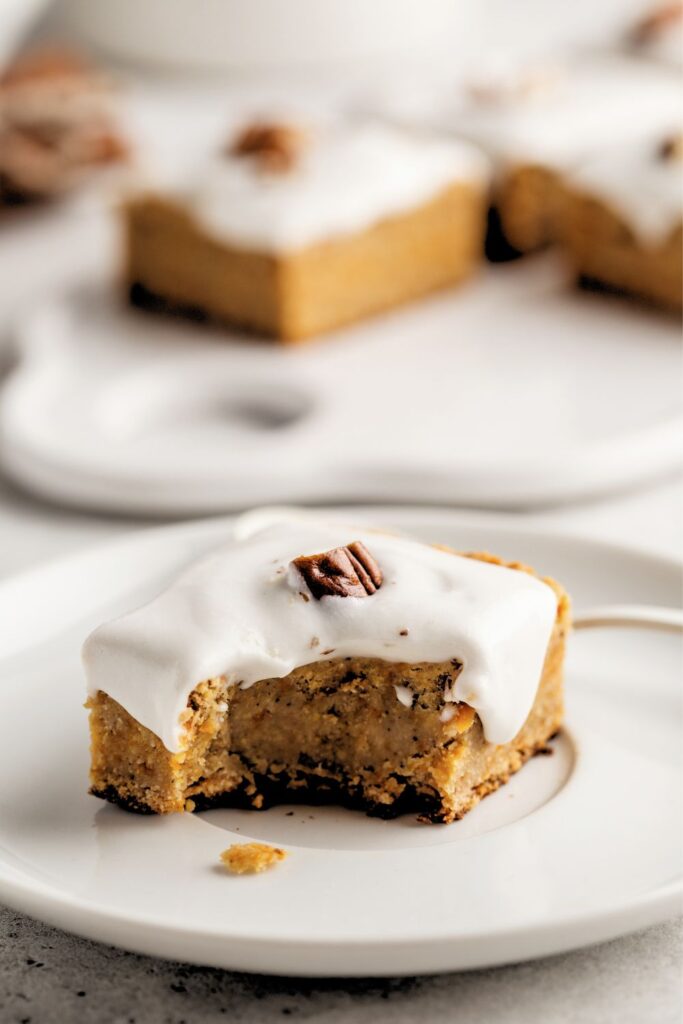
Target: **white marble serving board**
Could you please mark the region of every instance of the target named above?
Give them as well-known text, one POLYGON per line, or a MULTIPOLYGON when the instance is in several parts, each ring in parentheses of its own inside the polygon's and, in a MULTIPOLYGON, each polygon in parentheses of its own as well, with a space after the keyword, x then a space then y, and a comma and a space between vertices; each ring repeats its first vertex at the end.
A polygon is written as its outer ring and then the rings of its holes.
POLYGON ((681 425, 679 330, 666 316, 603 296, 572 291, 559 261, 548 256, 487 269, 464 287, 291 350, 212 328, 128 310, 112 287, 65 293, 24 315, 16 333, 18 363, 5 384, 0 413, 4 467, 17 481, 48 498, 101 509, 151 513, 196 513, 276 501, 386 500, 458 503, 516 507, 574 499, 629 486, 673 467, 679 460, 681 425))

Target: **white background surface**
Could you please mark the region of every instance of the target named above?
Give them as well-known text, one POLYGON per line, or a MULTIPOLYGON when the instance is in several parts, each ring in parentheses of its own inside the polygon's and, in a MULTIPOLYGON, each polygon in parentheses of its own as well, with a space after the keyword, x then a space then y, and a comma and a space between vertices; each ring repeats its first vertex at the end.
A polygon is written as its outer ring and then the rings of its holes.
MULTIPOLYGON (((195 970, 125 954, 67 936, 8 911, 0 911, 0 1017, 12 1021, 124 1021, 236 1020, 264 1024, 284 1020, 410 1024, 417 1019, 475 1024, 485 1021, 612 1024, 679 1024, 681 1013, 680 968, 681 930, 678 924, 664 925, 601 947, 521 966, 425 980, 373 983, 327 984, 241 978, 219 971, 195 970)), ((89 516, 43 505, 0 480, 0 575, 8 574, 140 525, 134 521, 89 516)), ((670 479, 637 494, 629 494, 592 504, 535 513, 531 519, 594 536, 627 541, 665 554, 681 550, 683 515, 683 483, 670 479)), ((65 258, 54 258, 56 234, 39 259, 27 234, 10 252, 0 239, 0 326, 30 295, 43 293, 47 284, 77 279, 83 261, 65 233, 59 240, 65 258)))

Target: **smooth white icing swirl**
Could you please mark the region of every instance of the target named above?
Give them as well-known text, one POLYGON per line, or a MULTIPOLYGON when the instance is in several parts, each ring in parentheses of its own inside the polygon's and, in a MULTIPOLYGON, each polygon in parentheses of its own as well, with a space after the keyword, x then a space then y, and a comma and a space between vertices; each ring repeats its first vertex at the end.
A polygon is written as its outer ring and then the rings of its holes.
POLYGON ((533 703, 556 614, 557 598, 549 586, 529 574, 447 553, 416 541, 343 525, 306 521, 274 523, 249 538, 224 545, 183 573, 164 593, 142 608, 98 628, 87 638, 82 653, 90 693, 102 690, 121 704, 136 720, 156 734, 170 751, 182 749, 179 718, 195 685, 218 675, 245 687, 265 678, 282 677, 311 661, 358 656, 412 663, 458 660, 464 665, 447 700, 468 702, 480 715, 488 741, 499 744, 511 740, 524 722, 533 703), (384 582, 375 594, 366 598, 332 597, 305 600, 306 586, 289 562, 299 555, 325 551, 355 540, 363 541, 383 570, 384 582))
POLYGON ((205 232, 225 242, 266 252, 288 251, 361 231, 386 218, 403 213, 429 201, 446 187, 464 180, 485 188, 490 174, 486 158, 470 144, 414 134, 378 124, 351 124, 343 122, 310 129, 308 141, 291 169, 283 173, 266 173, 250 157, 221 155, 207 162, 184 191, 183 200, 205 232))

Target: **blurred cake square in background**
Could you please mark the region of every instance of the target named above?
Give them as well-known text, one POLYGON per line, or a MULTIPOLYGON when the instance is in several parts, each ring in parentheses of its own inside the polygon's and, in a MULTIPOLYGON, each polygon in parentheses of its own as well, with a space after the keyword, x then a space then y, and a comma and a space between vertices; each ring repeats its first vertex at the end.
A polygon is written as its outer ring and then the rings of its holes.
POLYGON ((552 61, 529 60, 523 63, 508 56, 485 59, 480 70, 467 73, 445 91, 443 82, 434 91, 424 90, 419 103, 409 102, 400 91, 393 97, 385 91, 379 103, 387 117, 410 123, 429 123, 438 129, 468 140, 485 151, 493 162, 495 174, 491 199, 495 231, 489 234, 488 251, 493 258, 534 251, 557 240, 563 173, 600 148, 659 130, 666 131, 679 122, 681 110, 680 83, 661 68, 617 58, 552 61))
POLYGON ((227 141, 222 151, 201 161, 184 184, 143 193, 126 205, 127 279, 133 303, 180 312, 244 328, 287 341, 297 341, 377 313, 460 282, 472 272, 482 257, 489 180, 488 161, 470 144, 418 134, 380 124, 337 121, 311 125, 265 119, 243 125, 227 141))
POLYGON ((520 564, 477 552, 462 556, 449 549, 373 530, 347 533, 348 527, 297 518, 275 522, 238 542, 225 544, 199 561, 153 603, 100 627, 87 639, 82 653, 88 681, 91 737, 91 793, 134 812, 163 814, 225 805, 261 810, 278 803, 338 803, 385 819, 412 812, 433 823, 452 823, 501 785, 553 737, 563 720, 563 662, 571 618, 569 599, 561 586, 520 564))
POLYGON ((64 49, 47 47, 21 55, 0 74, 0 206, 49 200, 65 194, 92 176, 96 171, 123 160, 127 154, 127 147, 117 124, 111 90, 104 78, 81 56, 64 49))
POLYGON ((683 303, 682 245, 683 241, 683 134, 646 141, 639 140, 594 156, 567 175, 564 233, 570 259, 577 277, 587 283, 643 298, 662 306, 680 310, 683 303))

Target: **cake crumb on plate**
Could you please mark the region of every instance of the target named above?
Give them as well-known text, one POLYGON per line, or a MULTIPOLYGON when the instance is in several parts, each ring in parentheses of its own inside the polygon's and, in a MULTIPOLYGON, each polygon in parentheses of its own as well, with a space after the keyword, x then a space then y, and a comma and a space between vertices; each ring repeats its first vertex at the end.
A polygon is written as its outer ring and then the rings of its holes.
POLYGON ((235 843, 220 853, 220 858, 226 868, 230 873, 239 875, 263 872, 283 860, 287 855, 285 850, 262 843, 253 842, 249 843, 235 843))

